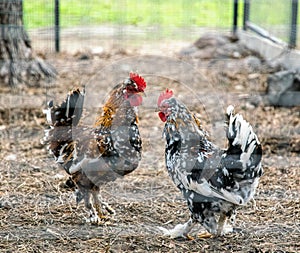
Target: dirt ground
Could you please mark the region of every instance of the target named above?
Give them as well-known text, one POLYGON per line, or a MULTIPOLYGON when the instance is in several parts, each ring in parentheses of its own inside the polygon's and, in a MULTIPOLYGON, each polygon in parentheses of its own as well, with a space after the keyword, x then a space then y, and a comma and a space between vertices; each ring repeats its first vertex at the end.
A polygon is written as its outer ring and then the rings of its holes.
POLYGON ((55 82, 48 86, 22 88, 12 91, 2 86, 0 92, 0 157, 1 163, 0 172, 0 252, 7 252, 274 252, 300 252, 300 157, 300 115, 299 107, 287 108, 268 106, 266 101, 267 79, 268 74, 276 71, 275 67, 271 67, 261 58, 238 43, 217 36, 216 38, 197 41, 196 46, 164 44, 155 47, 122 49, 113 47, 102 52, 79 52, 75 54, 62 53, 58 54, 40 55, 55 66, 59 72, 59 77, 55 82), (197 113, 212 140, 222 147, 226 146, 223 114, 227 105, 232 104, 252 124, 262 143, 264 152, 263 163, 265 173, 262 178, 256 196, 256 206, 250 204, 239 209, 235 226, 241 228, 241 232, 208 239, 197 239, 197 233, 204 231, 199 224, 191 233, 195 240, 176 240, 163 236, 158 227, 173 228, 176 224, 185 222, 189 216, 188 210, 182 197, 167 175, 164 163, 164 141, 161 134, 163 126, 155 111, 157 96, 167 87, 172 88, 176 96, 188 105, 190 110, 197 113), (70 88, 85 85, 87 93, 85 104, 85 124, 90 124, 93 117, 94 109, 101 105, 112 85, 125 78, 131 70, 136 70, 145 77, 148 84, 143 105, 139 109, 141 134, 143 138, 143 159, 138 169, 131 174, 114 182, 108 183, 101 188, 101 195, 116 211, 116 215, 102 225, 96 226, 87 224, 84 219, 87 214, 82 203, 77 207, 73 192, 64 186, 67 176, 63 170, 57 166, 41 141, 46 123, 42 110, 50 98, 60 102, 70 88))

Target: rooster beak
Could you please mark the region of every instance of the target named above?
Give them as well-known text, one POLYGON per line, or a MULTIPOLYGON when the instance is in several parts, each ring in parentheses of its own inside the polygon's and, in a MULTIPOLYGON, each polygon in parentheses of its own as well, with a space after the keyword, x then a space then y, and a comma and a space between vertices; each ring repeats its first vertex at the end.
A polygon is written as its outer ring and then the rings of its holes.
POLYGON ((142 92, 138 93, 144 97, 147 97, 146 93, 143 91, 142 92))
POLYGON ((159 112, 160 111, 159 107, 156 107, 155 110, 155 112, 159 112))

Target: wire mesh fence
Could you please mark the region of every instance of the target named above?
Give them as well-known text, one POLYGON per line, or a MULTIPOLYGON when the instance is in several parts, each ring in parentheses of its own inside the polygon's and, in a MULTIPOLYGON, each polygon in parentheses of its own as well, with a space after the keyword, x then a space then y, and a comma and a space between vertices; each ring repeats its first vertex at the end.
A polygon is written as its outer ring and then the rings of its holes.
MULTIPOLYGON (((35 48, 48 51, 54 51, 58 48, 55 44, 55 10, 56 3, 59 7, 59 13, 60 43, 62 51, 71 51, 106 45, 112 45, 125 47, 129 45, 165 40, 177 40, 192 41, 198 38, 204 31, 211 30, 231 31, 234 21, 233 16, 234 2, 239 2, 239 11, 241 14, 246 2, 249 6, 247 20, 277 40, 289 44, 291 40, 291 34, 296 35, 297 29, 291 30, 293 15, 295 15, 295 0, 212 0, 178 0, 174 1, 168 0, 163 1, 159 0, 119 0, 105 1, 95 0, 86 2, 75 0, 62 1, 56 0, 24 0, 24 22, 35 48)), ((237 26, 242 27, 243 14, 237 20, 237 26)))
POLYGON ((297 22, 299 18, 298 15, 298 0, 278 0, 274 1, 270 0, 244 0, 244 29, 248 28, 262 36, 267 38, 278 44, 287 45, 290 47, 295 47, 297 40, 297 22))
MULTIPOLYGON (((153 1, 144 0, 140 1, 136 0, 100 1, 101 0, 86 1, 71 0, 67 1, 59 1, 60 13, 60 42, 62 51, 69 50, 78 50, 88 47, 93 47, 105 44, 105 43, 125 46, 134 43, 144 43, 153 41, 170 40, 187 40, 191 41, 197 38, 202 34, 204 30, 230 30, 232 25, 232 15, 233 11, 232 0, 196 0, 188 1, 182 0, 172 1, 168 0, 164 1, 157 0, 153 1)), ((54 27, 55 19, 55 1, 24 0, 24 21, 35 48, 52 51, 55 50, 55 31, 54 27)))
POLYGON ((291 14, 291 0, 279 0, 275 1, 269 0, 252 0, 250 4, 250 21, 258 25, 268 31, 274 36, 279 38, 287 43, 289 42, 290 24, 291 14), (272 11, 269 10, 272 8, 272 11))

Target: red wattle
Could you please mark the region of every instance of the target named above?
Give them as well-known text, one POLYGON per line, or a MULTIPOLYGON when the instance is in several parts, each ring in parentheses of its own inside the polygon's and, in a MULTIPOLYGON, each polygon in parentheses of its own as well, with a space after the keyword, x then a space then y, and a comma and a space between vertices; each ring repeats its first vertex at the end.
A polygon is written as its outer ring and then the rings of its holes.
POLYGON ((139 94, 136 94, 129 96, 129 99, 128 97, 131 106, 138 106, 142 104, 142 96, 138 95, 139 94))
POLYGON ((166 115, 162 112, 159 112, 158 114, 160 118, 164 123, 167 119, 166 115))

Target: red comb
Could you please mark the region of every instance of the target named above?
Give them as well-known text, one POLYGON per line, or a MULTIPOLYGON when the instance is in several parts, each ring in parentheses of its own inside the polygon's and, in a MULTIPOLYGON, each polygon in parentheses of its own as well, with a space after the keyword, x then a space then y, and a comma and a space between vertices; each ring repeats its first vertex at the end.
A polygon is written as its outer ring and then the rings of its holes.
POLYGON ((160 106, 160 105, 163 100, 171 98, 173 95, 173 91, 168 89, 167 87, 166 91, 161 93, 158 99, 158 106, 160 106))
POLYGON ((143 92, 146 87, 146 83, 143 77, 139 76, 137 73, 131 72, 130 75, 130 79, 136 83, 138 87, 138 90, 141 92, 143 92))

